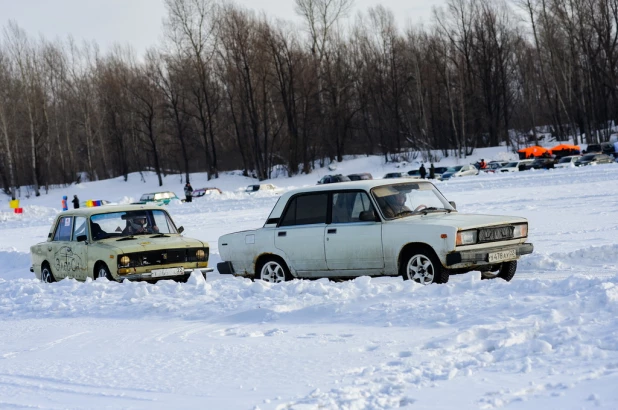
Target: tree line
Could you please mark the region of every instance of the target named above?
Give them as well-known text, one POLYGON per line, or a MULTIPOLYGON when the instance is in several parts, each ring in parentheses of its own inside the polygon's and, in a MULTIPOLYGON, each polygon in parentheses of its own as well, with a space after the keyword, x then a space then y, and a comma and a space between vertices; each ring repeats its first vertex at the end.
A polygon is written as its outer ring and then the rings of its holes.
POLYGON ((161 186, 165 173, 183 173, 188 182, 191 172, 208 172, 208 178, 217 178, 220 171, 238 169, 261 180, 282 174, 291 176, 342 159, 344 155, 381 154, 386 161, 398 160, 412 152, 421 152, 425 160, 436 160, 435 154, 465 156, 477 147, 503 145, 519 148, 520 134, 536 140, 538 129, 550 132, 558 141, 571 137, 586 143, 606 141, 618 114, 618 0, 449 0, 435 10, 429 26, 399 28, 391 11, 379 5, 352 16, 353 0, 294 0, 302 24, 271 19, 222 0, 166 0, 165 40, 139 57, 128 47, 119 45, 102 54, 95 43, 76 44, 72 39, 54 42, 29 36, 14 21, 5 25, 0 43, 0 174, 3 190, 14 197, 17 186, 30 186, 35 194, 53 184, 71 184, 81 175, 101 179, 125 176, 137 171, 154 170, 161 186))

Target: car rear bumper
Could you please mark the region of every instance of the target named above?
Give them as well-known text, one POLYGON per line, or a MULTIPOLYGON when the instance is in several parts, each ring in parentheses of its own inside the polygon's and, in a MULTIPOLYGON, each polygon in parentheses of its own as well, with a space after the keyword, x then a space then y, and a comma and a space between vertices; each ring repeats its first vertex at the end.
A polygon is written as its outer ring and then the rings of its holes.
POLYGON ((524 243, 524 244, 495 247, 466 251, 458 251, 452 252, 446 255, 446 265, 449 267, 461 267, 459 265, 489 265, 489 254, 491 253, 507 251, 515 249, 516 253, 516 259, 523 255, 530 254, 533 252, 533 244, 529 243, 524 243))
POLYGON ((228 274, 233 275, 235 274, 232 263, 230 262, 225 261, 217 264, 217 269, 220 274, 228 274))

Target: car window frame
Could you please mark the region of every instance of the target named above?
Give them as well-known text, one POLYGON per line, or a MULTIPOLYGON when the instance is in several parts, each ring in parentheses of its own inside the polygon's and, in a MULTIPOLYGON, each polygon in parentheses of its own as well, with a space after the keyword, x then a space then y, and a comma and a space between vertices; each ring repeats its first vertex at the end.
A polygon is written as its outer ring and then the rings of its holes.
POLYGON ((328 194, 331 191, 318 191, 316 192, 303 192, 296 194, 292 196, 288 199, 286 204, 278 219, 276 227, 279 228, 286 228, 304 226, 319 225, 321 224, 328 225, 328 222, 331 218, 332 196, 328 194), (282 225, 285 217, 290 207, 292 202, 298 198, 304 196, 316 196, 318 195, 327 195, 327 201, 326 218, 324 223, 301 224, 287 225, 282 225))
POLYGON ((51 242, 70 242, 73 234, 74 224, 74 216, 72 215, 64 215, 58 218, 54 232, 51 238, 51 242), (61 221, 65 220, 67 218, 71 220, 71 225, 69 237, 69 240, 61 239, 56 240, 55 238, 57 233, 61 226, 61 221))
POLYGON ((364 189, 341 189, 329 191, 329 199, 328 197, 329 206, 327 218, 327 225, 334 224, 345 224, 343 225, 373 222, 377 221, 363 221, 337 222, 332 222, 332 214, 334 202, 334 198, 335 194, 360 193, 365 194, 374 213, 374 215, 378 215, 377 206, 372 199, 372 195, 364 189))

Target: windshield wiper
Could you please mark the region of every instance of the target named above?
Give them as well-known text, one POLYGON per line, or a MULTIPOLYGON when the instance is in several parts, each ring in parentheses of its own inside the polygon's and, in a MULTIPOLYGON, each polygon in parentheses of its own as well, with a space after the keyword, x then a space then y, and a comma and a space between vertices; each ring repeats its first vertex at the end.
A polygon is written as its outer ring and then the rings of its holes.
POLYGON ((135 236, 131 235, 129 236, 128 236, 117 239, 117 241, 122 241, 136 239, 135 236))
POLYGON ((413 211, 409 210, 406 210, 402 211, 396 214, 395 217, 398 217, 406 214, 410 214, 414 213, 413 211))
POLYGON ((445 211, 449 213, 453 211, 452 210, 444 208, 429 207, 419 211, 425 215, 426 215, 430 212, 428 211, 445 211))

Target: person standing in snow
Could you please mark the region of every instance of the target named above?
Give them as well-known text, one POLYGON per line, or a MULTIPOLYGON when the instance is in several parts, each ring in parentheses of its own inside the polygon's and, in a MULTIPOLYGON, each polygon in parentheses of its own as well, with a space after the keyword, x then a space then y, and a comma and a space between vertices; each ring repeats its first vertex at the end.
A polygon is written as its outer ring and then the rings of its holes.
POLYGON ((186 197, 185 202, 192 202, 192 195, 193 189, 190 183, 188 181, 185 185, 184 189, 185 197, 186 197))
POLYGON ((430 164, 429 179, 435 179, 435 168, 433 163, 430 164))
POLYGON ((74 209, 78 209, 79 207, 79 200, 77 196, 78 195, 74 195, 74 197, 72 201, 74 209))
POLYGON ((423 179, 425 179, 427 173, 423 163, 420 167, 419 169, 420 177, 423 179))

